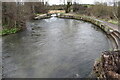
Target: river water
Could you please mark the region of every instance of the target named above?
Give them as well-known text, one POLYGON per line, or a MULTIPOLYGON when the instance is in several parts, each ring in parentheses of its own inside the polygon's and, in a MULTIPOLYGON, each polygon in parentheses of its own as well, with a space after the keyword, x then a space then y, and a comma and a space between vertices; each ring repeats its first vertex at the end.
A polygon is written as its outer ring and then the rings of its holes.
POLYGON ((2 43, 3 47, 2 53, 3 59, 2 61, 3 65, 3 77, 8 78, 71 78, 78 77, 82 78, 85 77, 89 77, 91 73, 95 59, 97 59, 103 51, 109 50, 108 38, 107 37, 103 31, 96 26, 90 23, 82 21, 70 19, 62 19, 54 17, 53 17, 49 19, 44 19, 40 20, 32 21, 27 22, 27 30, 13 34, 5 36, 4 35, 2 43))

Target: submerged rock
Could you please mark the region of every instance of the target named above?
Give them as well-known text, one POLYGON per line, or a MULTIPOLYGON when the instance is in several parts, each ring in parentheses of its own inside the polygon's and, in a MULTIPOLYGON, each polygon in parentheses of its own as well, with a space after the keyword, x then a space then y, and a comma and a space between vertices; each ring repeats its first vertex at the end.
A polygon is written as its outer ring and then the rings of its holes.
POLYGON ((95 60, 94 68, 95 69, 93 69, 96 76, 100 78, 116 78, 120 79, 120 51, 118 50, 119 51, 114 51, 108 52, 110 51, 103 52, 103 54, 101 56, 100 60, 96 61, 95 60))

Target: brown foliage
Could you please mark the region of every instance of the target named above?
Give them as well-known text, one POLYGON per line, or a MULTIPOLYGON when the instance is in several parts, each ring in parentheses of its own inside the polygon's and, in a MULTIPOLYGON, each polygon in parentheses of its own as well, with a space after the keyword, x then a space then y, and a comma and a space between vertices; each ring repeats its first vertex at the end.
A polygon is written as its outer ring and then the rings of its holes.
POLYGON ((74 9, 73 7, 74 12, 79 12, 77 13, 82 14, 92 16, 98 17, 106 19, 113 19, 117 20, 118 18, 118 14, 120 14, 120 13, 117 13, 120 12, 120 10, 119 12, 118 9, 117 3, 114 3, 114 6, 110 6, 106 4, 108 3, 100 3, 96 2, 96 4, 92 5, 88 4, 84 5, 86 4, 74 4, 74 9))
POLYGON ((31 19, 34 14, 39 13, 44 13, 48 11, 46 10, 44 4, 41 2, 23 2, 25 3, 21 2, 3 2, 2 7, 2 23, 4 27, 2 28, 10 28, 14 27, 25 28, 26 27, 25 23, 26 25, 26 20, 27 20, 31 19))

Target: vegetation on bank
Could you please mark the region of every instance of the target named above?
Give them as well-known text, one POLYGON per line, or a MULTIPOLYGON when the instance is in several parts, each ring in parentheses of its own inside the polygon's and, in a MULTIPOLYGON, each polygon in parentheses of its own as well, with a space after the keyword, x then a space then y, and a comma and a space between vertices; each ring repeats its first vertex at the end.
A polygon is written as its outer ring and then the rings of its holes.
POLYGON ((20 29, 15 27, 16 28, 6 29, 0 30, 0 35, 4 35, 13 34, 19 31, 20 31, 20 29))
POLYGON ((118 21, 116 20, 111 20, 107 21, 110 22, 110 23, 118 25, 118 21))

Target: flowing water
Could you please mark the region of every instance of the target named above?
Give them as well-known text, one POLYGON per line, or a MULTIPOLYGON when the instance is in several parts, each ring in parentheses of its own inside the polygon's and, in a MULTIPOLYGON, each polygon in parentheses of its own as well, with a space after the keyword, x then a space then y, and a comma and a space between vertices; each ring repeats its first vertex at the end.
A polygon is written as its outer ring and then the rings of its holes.
POLYGON ((100 53, 109 49, 108 39, 104 32, 96 26, 90 23, 82 21, 70 19, 62 19, 54 17, 53 17, 49 19, 44 19, 40 20, 32 21, 27 22, 27 30, 13 34, 5 36, 4 35, 2 43, 3 47, 2 53, 3 59, 2 61, 3 65, 3 77, 10 78, 71 78, 78 77, 82 78, 85 77, 89 77, 93 68, 94 61, 102 54, 100 53))

